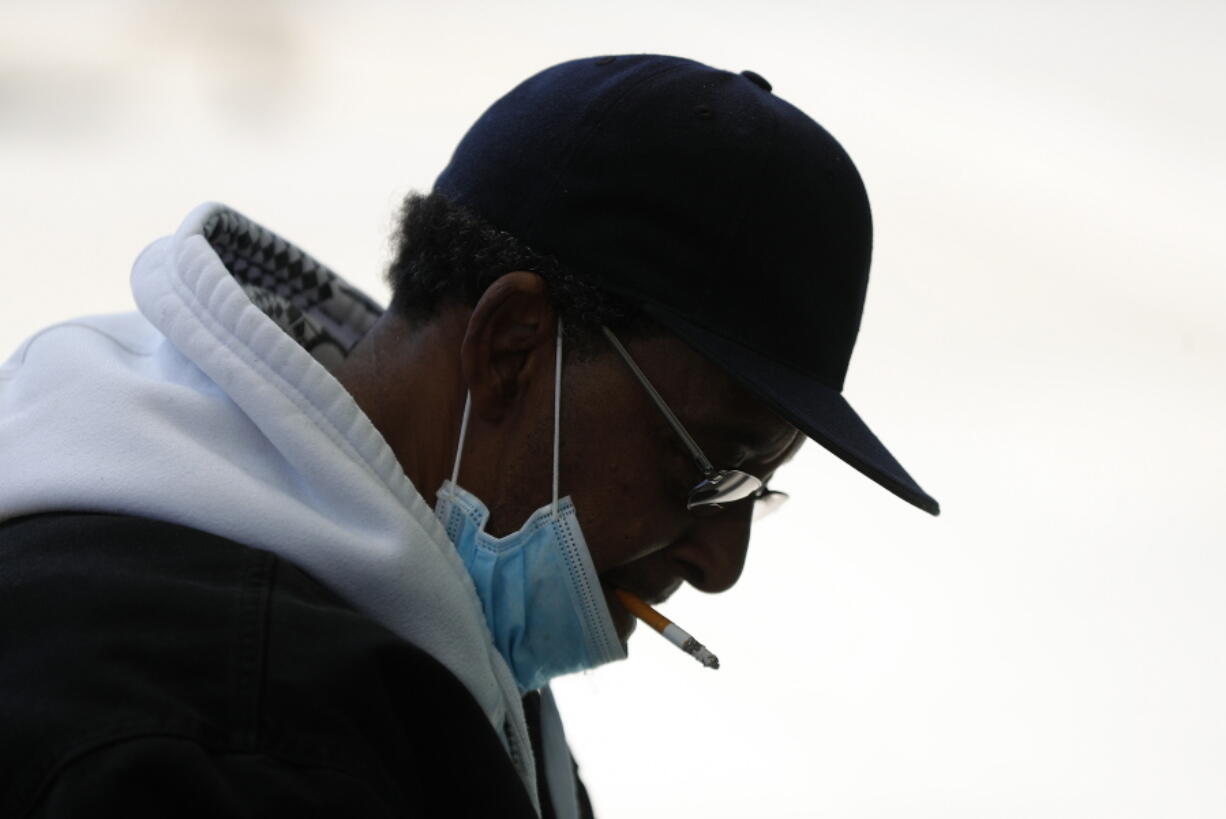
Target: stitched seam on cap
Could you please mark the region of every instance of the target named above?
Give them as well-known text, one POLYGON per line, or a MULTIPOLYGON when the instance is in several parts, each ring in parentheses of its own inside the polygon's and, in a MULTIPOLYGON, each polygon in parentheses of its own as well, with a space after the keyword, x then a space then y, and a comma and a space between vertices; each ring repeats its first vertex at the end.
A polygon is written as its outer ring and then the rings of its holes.
MULTIPOLYGON (((733 338, 721 329, 710 325, 709 319, 701 320, 688 311, 666 304, 655 299, 644 300, 650 305, 668 312, 674 313, 682 319, 727 342, 744 348, 760 356, 792 370, 819 383, 825 388, 841 394, 842 390, 834 388, 826 382, 825 378, 812 372, 807 368, 802 367, 791 361, 780 360, 775 354, 766 352, 760 349, 755 345, 738 338, 733 338)), ((670 329, 667 324, 662 324, 666 329, 670 329)))

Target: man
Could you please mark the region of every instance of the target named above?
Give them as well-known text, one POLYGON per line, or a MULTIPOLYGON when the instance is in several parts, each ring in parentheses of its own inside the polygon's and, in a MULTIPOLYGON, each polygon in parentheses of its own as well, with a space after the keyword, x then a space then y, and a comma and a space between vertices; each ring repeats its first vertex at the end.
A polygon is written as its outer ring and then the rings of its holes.
POLYGON ((591 814, 547 683, 555 676, 623 658, 633 622, 615 589, 659 604, 684 582, 713 593, 732 587, 743 568, 754 505, 769 502, 771 476, 810 437, 892 492, 936 515, 937 507, 888 453, 839 394, 862 311, 872 238, 867 200, 854 165, 833 138, 752 72, 728 73, 680 58, 633 54, 565 62, 528 79, 492 106, 468 132, 429 196, 411 195, 402 216, 387 312, 300 250, 232 209, 207 203, 138 257, 131 277, 138 313, 80 319, 46 329, 22 345, 0 375, 0 816, 575 816, 591 814))

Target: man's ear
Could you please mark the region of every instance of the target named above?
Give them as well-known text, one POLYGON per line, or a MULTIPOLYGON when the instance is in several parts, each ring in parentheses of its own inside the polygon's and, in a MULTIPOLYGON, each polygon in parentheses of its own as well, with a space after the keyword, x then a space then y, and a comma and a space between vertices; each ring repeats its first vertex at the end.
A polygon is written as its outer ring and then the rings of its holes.
POLYGON ((516 409, 534 379, 553 378, 554 346, 556 335, 556 318, 544 281, 538 274, 526 271, 515 271, 503 275, 489 286, 472 311, 461 347, 462 373, 471 393, 473 413, 489 422, 498 422, 516 409))

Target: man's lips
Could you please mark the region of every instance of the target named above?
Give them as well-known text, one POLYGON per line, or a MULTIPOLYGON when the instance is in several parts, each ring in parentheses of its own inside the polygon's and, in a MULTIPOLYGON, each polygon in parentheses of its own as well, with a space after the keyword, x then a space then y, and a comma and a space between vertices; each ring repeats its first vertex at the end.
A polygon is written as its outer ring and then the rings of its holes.
POLYGON ((665 602, 679 589, 683 581, 678 579, 665 585, 656 587, 654 591, 649 591, 628 586, 621 588, 634 594, 651 606, 656 606, 665 602))
POLYGON ((633 594, 653 606, 665 601, 681 586, 681 581, 676 581, 653 591, 637 589, 631 584, 622 585, 611 583, 602 579, 601 584, 615 628, 624 643, 637 626, 637 618, 627 610, 613 592, 615 588, 620 588, 633 594))

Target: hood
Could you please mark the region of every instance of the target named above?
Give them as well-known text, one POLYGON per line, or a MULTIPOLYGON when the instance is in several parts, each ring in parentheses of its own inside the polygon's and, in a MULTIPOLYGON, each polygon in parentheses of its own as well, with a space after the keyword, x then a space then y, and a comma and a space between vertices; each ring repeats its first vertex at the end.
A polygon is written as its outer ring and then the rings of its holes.
POLYGON ((532 753, 517 685, 492 640, 471 580, 436 516, 407 477, 379 432, 330 372, 383 312, 376 303, 296 247, 222 204, 206 203, 193 210, 175 234, 154 241, 137 258, 130 281, 139 312, 79 318, 49 327, 26 341, 0 370, 0 520, 48 511, 103 511, 151 517, 200 529, 277 554, 307 571, 365 614, 436 657, 469 689, 506 745, 534 801, 537 794, 532 753))

